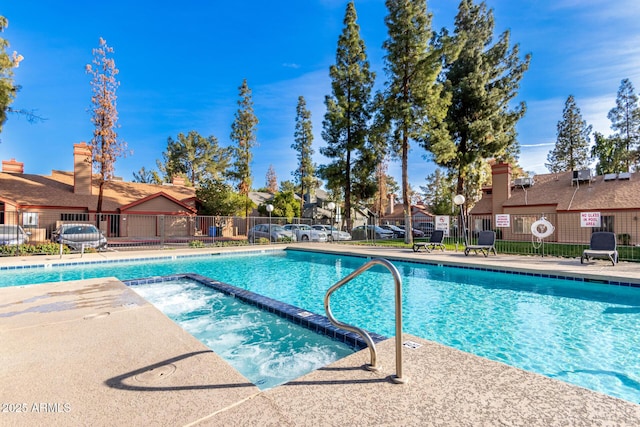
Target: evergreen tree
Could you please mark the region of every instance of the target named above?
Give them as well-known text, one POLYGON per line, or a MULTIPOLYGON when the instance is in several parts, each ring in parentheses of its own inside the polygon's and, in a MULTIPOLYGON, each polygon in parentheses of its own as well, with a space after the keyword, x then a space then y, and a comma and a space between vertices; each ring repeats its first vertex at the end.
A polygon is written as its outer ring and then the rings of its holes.
POLYGON ((162 180, 159 175, 157 171, 147 170, 143 165, 137 173, 133 171, 133 182, 153 184, 161 184, 162 180))
POLYGON ((594 144, 591 149, 591 157, 597 160, 596 167, 596 175, 602 175, 612 173, 616 173, 625 170, 625 161, 628 157, 624 142, 618 137, 614 135, 606 137, 598 132, 594 132, 594 144))
MULTIPOLYGON (((295 197, 295 193, 291 190, 288 190, 275 193, 273 199, 269 202, 274 208, 272 214, 273 217, 286 218, 288 222, 292 222, 294 218, 301 216, 300 205, 295 197)), ((265 205, 258 206, 258 211, 261 215, 268 216, 268 212, 265 205)))
POLYGON ((570 95, 566 101, 563 113, 563 119, 557 123, 557 139, 555 147, 547 156, 548 163, 544 164, 551 173, 566 171, 584 169, 589 167, 589 154, 590 136, 592 127, 583 120, 580 110, 577 106, 573 95, 570 95))
POLYGON ((525 115, 526 105, 522 102, 512 109, 512 100, 516 97, 520 81, 529 66, 530 54, 520 59, 518 43, 510 48, 510 32, 505 30, 494 44, 494 16, 483 1, 476 6, 472 0, 461 0, 455 20, 455 30, 453 40, 455 44, 454 55, 447 55, 444 75, 446 79, 445 88, 452 101, 445 119, 449 137, 432 143, 430 149, 437 164, 456 174, 456 193, 465 194, 465 181, 474 170, 474 166, 480 161, 495 157, 501 160, 516 157, 519 152, 515 128, 517 121, 525 115))
POLYGON ((629 79, 623 79, 618 91, 616 101, 616 107, 609 111, 608 118, 612 122, 611 127, 616 133, 617 139, 622 145, 625 154, 623 159, 626 172, 630 171, 632 165, 637 165, 638 161, 638 148, 640 144, 640 107, 638 103, 638 97, 634 92, 633 86, 629 79))
POLYGON ((254 113, 251 89, 248 87, 246 79, 244 79, 239 89, 239 94, 240 98, 238 102, 239 109, 237 110, 232 127, 231 140, 237 144, 234 150, 234 161, 232 165, 232 169, 229 173, 230 178, 237 183, 237 190, 244 198, 245 202, 244 217, 248 217, 249 210, 253 207, 249 197, 252 186, 251 163, 253 158, 252 149, 258 145, 256 138, 256 129, 258 120, 254 113))
POLYGON ((449 215, 454 212, 453 195, 454 184, 453 181, 442 169, 438 168, 433 173, 426 177, 427 184, 424 186, 419 186, 423 194, 425 204, 427 205, 432 213, 438 215, 449 215))
MULTIPOLYGON (((19 89, 15 84, 13 78, 13 69, 18 67, 23 57, 15 52, 10 56, 6 50, 9 46, 8 41, 0 36, 0 133, 2 132, 2 128, 7 118, 7 112, 11 111, 10 106, 14 100, 19 89)), ((8 22, 6 18, 0 15, 0 32, 1 34, 8 25, 8 22)))
POLYGON ((278 187, 277 176, 275 171, 273 167, 273 165, 270 165, 267 172, 266 177, 266 187, 268 191, 269 192, 273 194, 277 193, 278 191, 278 187))
POLYGON ((327 110, 323 123, 322 137, 328 145, 319 151, 333 162, 318 169, 320 176, 327 180, 329 189, 341 189, 344 195, 345 207, 344 211, 348 230, 352 229, 352 203, 372 196, 375 185, 370 179, 377 160, 368 139, 368 122, 371 116, 369 109, 371 93, 375 78, 374 73, 370 71, 364 43, 360 37, 355 6, 350 1, 347 6, 344 21, 344 29, 339 37, 335 64, 330 69, 332 95, 325 98, 327 110))
POLYGON ((236 193, 232 187, 220 180, 212 179, 204 179, 196 189, 196 197, 201 202, 202 206, 200 213, 204 215, 227 216, 232 216, 237 215, 243 212, 245 208, 245 200, 240 194, 236 193))
POLYGON ((315 168, 312 158, 314 151, 312 147, 313 139, 311 116, 311 112, 306 107, 306 102, 303 96, 299 96, 296 110, 294 142, 291 147, 297 152, 298 166, 292 174, 300 186, 301 190, 301 211, 304 211, 304 194, 305 189, 309 195, 313 195, 314 185, 316 183, 315 168))
POLYGON ((214 136, 204 137, 195 131, 191 131, 186 135, 179 133, 176 140, 169 137, 167 141, 167 148, 163 155, 164 162, 163 169, 166 181, 170 183, 174 176, 184 175, 195 187, 204 179, 221 180, 229 165, 231 158, 232 150, 227 147, 221 147, 214 136))
MULTIPOLYGON (((432 43, 431 18, 424 0, 387 0, 386 5, 389 12, 385 19, 389 37, 382 46, 387 52, 385 59, 385 71, 389 80, 386 85, 380 114, 385 125, 391 153, 401 159, 402 177, 402 197, 404 205, 405 226, 408 230, 412 227, 411 208, 411 192, 408 173, 408 159, 411 141, 419 142, 426 146, 430 145, 433 139, 444 139, 441 125, 446 109, 447 99, 442 97, 437 78, 441 70, 441 49, 432 43)), ((411 243, 413 239, 412 233, 405 233, 405 243, 411 243)))
POLYGON ((98 48, 93 49, 94 58, 91 64, 86 64, 86 72, 93 76, 91 83, 92 88, 91 109, 92 116, 91 120, 94 126, 93 136, 90 144, 92 156, 92 161, 98 172, 99 193, 96 212, 101 214, 103 198, 104 184, 113 177, 115 169, 115 162, 118 157, 125 155, 126 143, 118 138, 117 130, 118 126, 117 100, 116 91, 119 86, 116 76, 119 72, 112 57, 114 49, 108 46, 105 40, 100 38, 98 48))

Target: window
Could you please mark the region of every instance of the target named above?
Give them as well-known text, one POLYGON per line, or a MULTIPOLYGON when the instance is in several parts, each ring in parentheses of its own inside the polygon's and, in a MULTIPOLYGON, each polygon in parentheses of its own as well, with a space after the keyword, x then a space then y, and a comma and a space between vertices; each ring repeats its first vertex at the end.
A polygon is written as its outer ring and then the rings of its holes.
POLYGON ((23 226, 26 228, 37 228, 38 226, 38 213, 33 213, 29 212, 23 214, 23 226))
POLYGON ((62 214, 61 215, 61 221, 76 222, 88 221, 89 217, 88 213, 64 213, 62 214))
POLYGON ((602 215, 601 218, 601 226, 599 227, 594 227, 592 228, 592 232, 604 231, 607 232, 614 232, 614 230, 615 216, 611 215, 602 215))
POLYGON ((537 219, 536 217, 526 216, 519 217, 514 217, 513 222, 512 230, 514 234, 531 234, 531 226, 537 219))

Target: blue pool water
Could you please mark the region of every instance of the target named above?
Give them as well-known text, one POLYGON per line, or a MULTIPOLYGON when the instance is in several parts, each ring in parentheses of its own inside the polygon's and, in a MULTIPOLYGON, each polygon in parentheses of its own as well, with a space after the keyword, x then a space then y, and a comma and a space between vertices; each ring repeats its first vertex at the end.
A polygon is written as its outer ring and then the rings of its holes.
POLYGON ((189 279, 179 279, 131 286, 134 290, 188 332, 222 357, 249 380, 263 390, 285 383, 351 354, 356 351, 345 344, 316 333, 256 307, 242 302, 238 299, 189 279))
MULTIPOLYGON (((393 261, 403 277, 403 311, 405 332, 484 357, 635 402, 640 402, 640 289, 583 282, 393 261)), ((291 251, 264 254, 215 256, 166 260, 0 272, 0 283, 5 286, 116 275, 121 280, 192 272, 219 280, 319 314, 324 314, 323 295, 329 287, 365 263, 364 258, 291 251)), ((374 267, 336 292, 332 298, 332 311, 338 319, 386 336, 394 336, 394 288, 391 276, 382 268, 374 267)))

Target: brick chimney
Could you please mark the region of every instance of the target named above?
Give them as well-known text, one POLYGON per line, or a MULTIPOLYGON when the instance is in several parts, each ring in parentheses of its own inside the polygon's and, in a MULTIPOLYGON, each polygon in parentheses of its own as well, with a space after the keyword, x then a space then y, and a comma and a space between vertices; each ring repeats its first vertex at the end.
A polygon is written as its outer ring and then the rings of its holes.
POLYGON ((387 205, 387 210, 386 214, 389 215, 393 214, 394 209, 395 205, 395 195, 391 193, 387 195, 387 196, 389 200, 388 207, 387 205))
POLYGON ((492 165, 492 214, 498 214, 503 213, 502 207, 504 202, 506 202, 511 196, 511 178, 512 176, 510 164, 501 162, 492 165))
POLYGON ((74 194, 83 195, 92 195, 92 175, 91 148, 84 142, 78 144, 74 144, 74 194))
POLYGON ((8 161, 4 160, 2 162, 2 172, 14 173, 18 173, 23 174, 24 172, 24 166, 23 162, 17 162, 13 157, 12 159, 8 161))
POLYGON ((185 181, 184 177, 176 175, 172 177, 172 184, 175 186, 185 186, 185 181))

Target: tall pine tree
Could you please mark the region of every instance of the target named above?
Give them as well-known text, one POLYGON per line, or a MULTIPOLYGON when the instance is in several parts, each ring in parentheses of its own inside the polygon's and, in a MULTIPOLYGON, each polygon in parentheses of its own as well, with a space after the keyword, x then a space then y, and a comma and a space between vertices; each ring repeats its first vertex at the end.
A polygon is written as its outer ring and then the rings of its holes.
POLYGON ((313 132, 311 118, 311 112, 307 109, 304 97, 300 95, 296 109, 294 140, 295 141, 291 146, 297 153, 298 166, 292 174, 300 186, 301 199, 300 204, 300 211, 304 213, 304 205, 305 199, 304 195, 305 191, 311 196, 315 189, 313 188, 316 182, 315 171, 316 166, 313 162, 312 158, 314 151, 312 147, 313 139, 313 132))
MULTIPOLYGON (((402 197, 404 205, 405 227, 410 230, 412 226, 411 209, 411 191, 409 183, 408 159, 411 141, 416 141, 428 146, 433 139, 444 139, 446 134, 442 132, 441 124, 446 110, 447 100, 441 96, 440 89, 437 78, 441 70, 441 51, 432 43, 431 18, 424 0, 387 0, 386 5, 389 13, 385 19, 389 37, 382 45, 387 52, 385 59, 385 71, 388 78, 385 89, 382 110, 382 120, 386 125, 389 138, 389 146, 391 153, 401 159, 402 169, 402 197)), ((413 238, 412 233, 405 233, 405 243, 411 243, 413 238)))
POLYGON ((616 133, 617 139, 621 144, 621 151, 625 153, 623 161, 627 171, 631 171, 631 165, 638 165, 638 150, 640 143, 640 107, 638 103, 638 97, 634 92, 633 86, 629 79, 623 79, 618 91, 616 101, 616 107, 609 111, 608 117, 611 122, 611 127, 616 133))
POLYGON ((461 194, 471 194, 465 190, 465 182, 468 174, 473 173, 478 162, 493 158, 510 160, 515 158, 519 150, 515 130, 516 122, 525 115, 526 105, 522 102, 512 108, 512 100, 516 97, 520 81, 529 66, 530 54, 520 60, 519 45, 510 46, 510 32, 505 30, 494 44, 494 14, 483 1, 477 5, 471 0, 461 0, 455 22, 454 42, 456 46, 455 56, 446 58, 445 74, 447 95, 451 96, 451 103, 446 118, 449 137, 430 146, 437 165, 444 167, 456 176, 456 193, 461 194))
POLYGON ((590 136, 592 127, 583 119, 579 109, 572 94, 566 100, 563 112, 563 119, 557 123, 557 139, 555 147, 547 156, 548 163, 544 164, 551 173, 584 169, 589 167, 589 154, 590 136))
POLYGON ((203 180, 210 179, 218 181, 222 179, 230 163, 232 151, 229 147, 221 147, 215 136, 204 137, 195 131, 191 131, 186 135, 179 133, 176 140, 169 137, 167 143, 167 151, 163 153, 164 163, 161 169, 165 172, 165 181, 170 182, 174 176, 185 175, 189 182, 196 186, 203 180))
POLYGON ((352 229, 352 203, 372 196, 375 191, 375 182, 370 179, 377 159, 368 140, 368 122, 371 116, 370 107, 371 93, 375 78, 375 73, 371 72, 363 40, 360 37, 355 6, 351 1, 347 6, 344 21, 344 28, 339 38, 335 64, 330 69, 332 95, 325 98, 327 110, 323 123, 322 137, 328 145, 320 150, 323 155, 334 160, 328 165, 321 166, 318 173, 328 181, 328 188, 342 188, 345 206, 344 212, 348 230, 352 229))
POLYGON ((249 193, 252 187, 252 183, 251 164, 253 157, 252 149, 258 145, 256 137, 256 129, 258 120, 254 113, 251 89, 248 87, 246 79, 244 79, 239 89, 238 107, 232 127, 231 140, 237 144, 234 148, 232 169, 229 172, 229 177, 237 183, 237 190, 244 199, 245 204, 244 213, 246 218, 252 207, 252 203, 249 198, 249 193))

